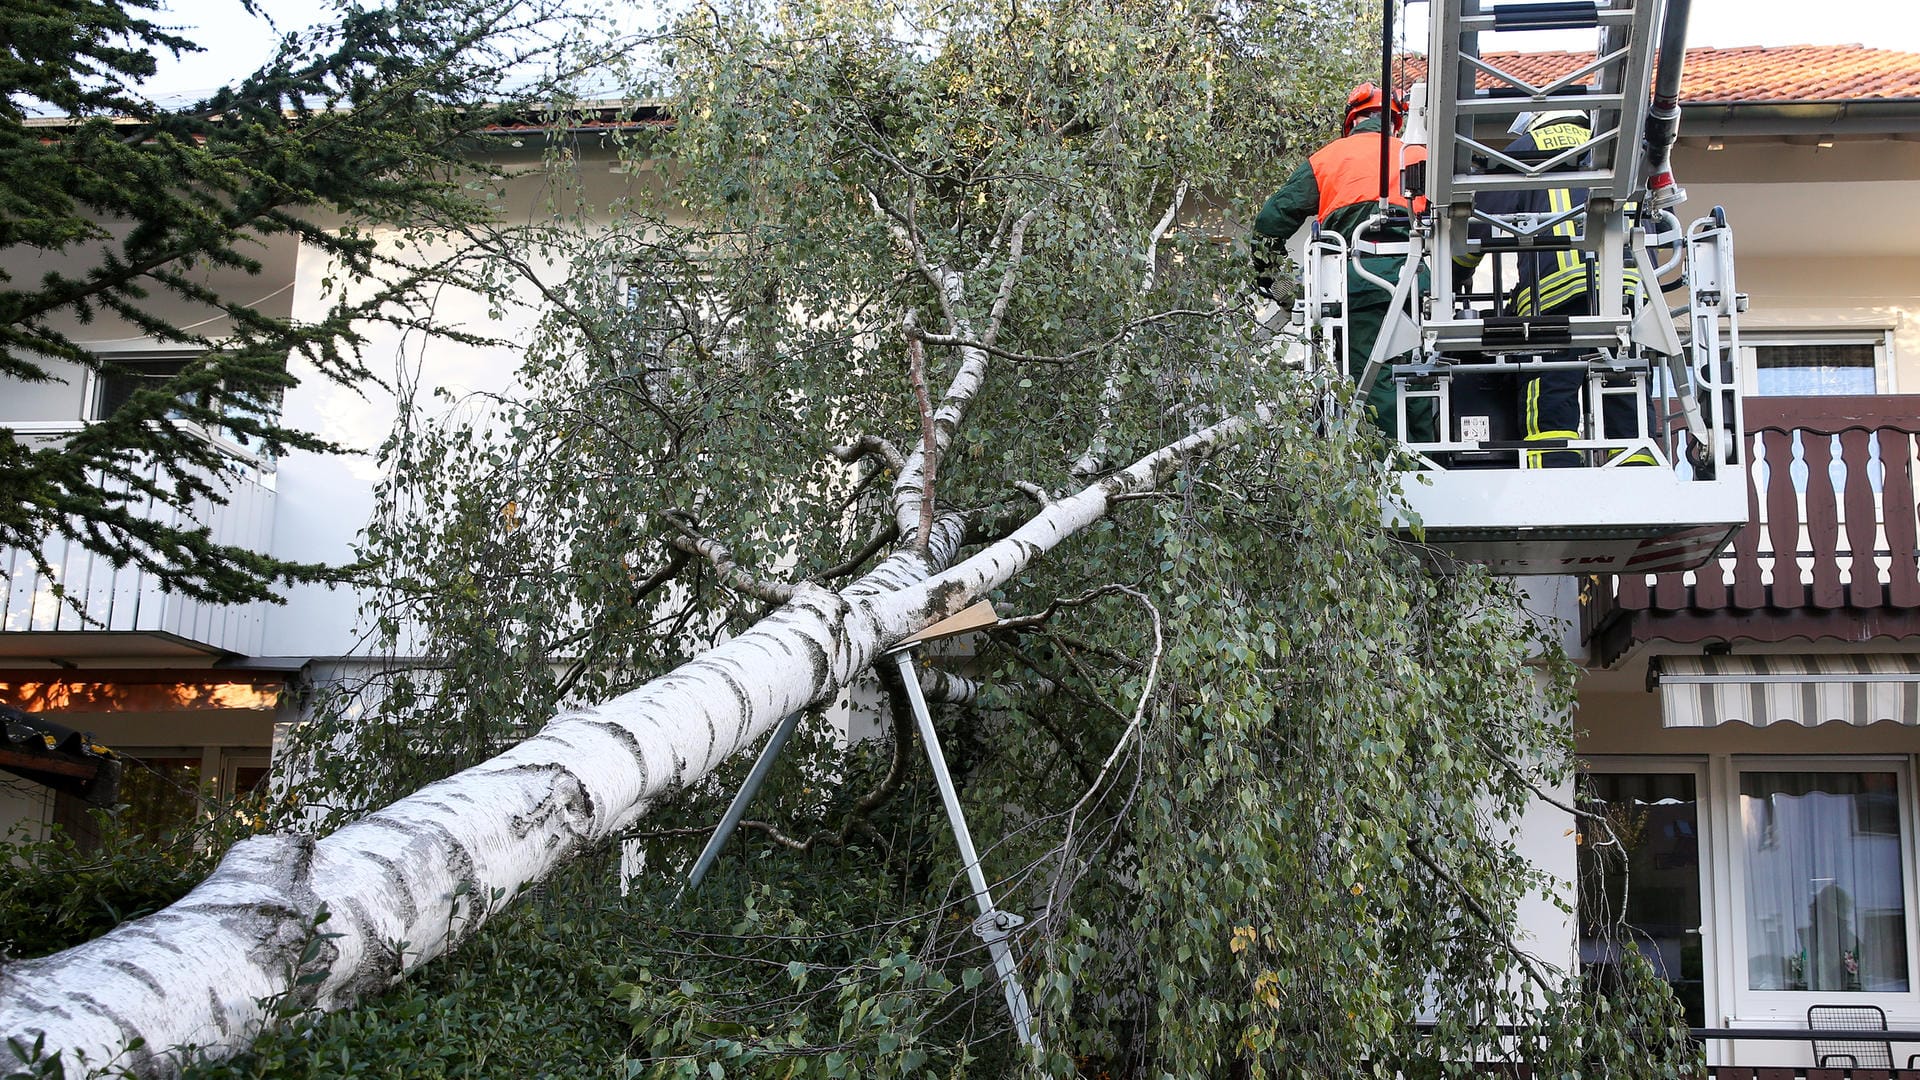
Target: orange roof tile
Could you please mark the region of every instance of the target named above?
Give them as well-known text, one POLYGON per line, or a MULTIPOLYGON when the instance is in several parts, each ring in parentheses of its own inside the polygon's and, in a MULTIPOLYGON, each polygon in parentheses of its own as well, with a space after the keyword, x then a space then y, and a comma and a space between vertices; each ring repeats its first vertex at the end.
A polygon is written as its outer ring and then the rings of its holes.
MULTIPOLYGON (((1852 45, 1792 45, 1688 49, 1683 73, 1681 97, 1687 103, 1851 101, 1920 98, 1920 54, 1852 45)), ((1570 71, 1592 59, 1591 54, 1544 52, 1540 53, 1487 53, 1484 60, 1527 81, 1543 81, 1570 71)), ((1408 55, 1402 58, 1407 83, 1425 77, 1425 57, 1408 55)), ((1477 85, 1491 87, 1491 78, 1482 72, 1477 85)))

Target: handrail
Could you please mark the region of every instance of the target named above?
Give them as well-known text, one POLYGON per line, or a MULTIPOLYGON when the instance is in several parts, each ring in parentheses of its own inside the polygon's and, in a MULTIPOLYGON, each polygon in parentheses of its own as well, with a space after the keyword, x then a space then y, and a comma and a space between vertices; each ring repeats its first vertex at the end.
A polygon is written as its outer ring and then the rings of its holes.
POLYGON ((1718 1040, 1741 1041, 1810 1041, 1920 1042, 1920 1030, 1894 1029, 1887 1030, 1865 1029, 1765 1028, 1688 1028, 1689 1036, 1697 1041, 1718 1040))
MULTIPOLYGON (((1838 1029, 1795 1027, 1775 1028, 1757 1028, 1691 1027, 1686 1030, 1690 1038, 1700 1041, 1722 1040, 1737 1041, 1751 1040, 1762 1041, 1859 1041, 1920 1042, 1920 1030, 1902 1029, 1838 1029)), ((1513 1024, 1486 1025, 1484 1029, 1501 1036, 1513 1036, 1527 1034, 1536 1030, 1530 1026, 1513 1024)), ((1439 1027, 1430 1021, 1413 1024, 1415 1031, 1428 1035, 1439 1027)))
POLYGON ((1599 594, 1589 625, 1595 627, 1619 610, 1661 613, 1765 609, 1806 610, 1920 608, 1920 395, 1878 395, 1816 398, 1748 398, 1744 402, 1749 450, 1749 519, 1720 560, 1685 574, 1622 576, 1599 594))

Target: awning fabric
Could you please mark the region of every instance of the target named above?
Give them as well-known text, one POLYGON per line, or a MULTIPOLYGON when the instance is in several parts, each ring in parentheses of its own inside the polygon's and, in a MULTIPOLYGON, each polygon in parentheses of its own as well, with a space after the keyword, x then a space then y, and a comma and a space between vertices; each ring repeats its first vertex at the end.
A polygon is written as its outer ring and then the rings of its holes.
POLYGON ((1920 656, 1904 654, 1796 656, 1657 656, 1653 676, 1661 695, 1664 728, 1703 728, 1736 721, 1760 727, 1779 722, 1815 726, 1836 721, 1861 726, 1884 721, 1920 727, 1920 656))

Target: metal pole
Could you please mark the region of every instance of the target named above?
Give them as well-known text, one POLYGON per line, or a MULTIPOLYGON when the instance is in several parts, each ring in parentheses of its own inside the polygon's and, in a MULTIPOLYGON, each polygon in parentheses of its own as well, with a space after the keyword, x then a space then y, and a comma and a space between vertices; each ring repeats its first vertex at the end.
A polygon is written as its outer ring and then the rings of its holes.
POLYGON ((1000 980, 1020 1043, 1039 1050, 1041 1044, 1032 1030, 1030 1006, 1018 977, 1007 938, 1010 931, 1025 922, 1019 916, 996 909, 953 784, 909 650, 903 650, 893 654, 927 754, 981 915, 973 923, 974 932, 986 942, 1000 980))
POLYGON ((762 786, 785 743, 797 727, 801 714, 797 712, 786 716, 772 733, 750 773, 733 799, 706 845, 698 857, 675 901, 696 891, 718 857, 727 840, 738 825, 747 806, 762 786))
POLYGON ((1379 194, 1380 210, 1385 213, 1390 201, 1390 146, 1394 135, 1393 112, 1392 52, 1394 19, 1393 8, 1394 0, 1382 0, 1381 63, 1381 77, 1380 86, 1382 95, 1379 194))

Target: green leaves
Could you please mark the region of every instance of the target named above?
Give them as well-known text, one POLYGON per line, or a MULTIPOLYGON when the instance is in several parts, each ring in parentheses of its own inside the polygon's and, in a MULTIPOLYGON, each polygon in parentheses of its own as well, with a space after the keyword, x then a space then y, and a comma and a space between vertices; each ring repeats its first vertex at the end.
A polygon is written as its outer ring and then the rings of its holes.
MULTIPOLYGON (((510 91, 503 82, 547 31, 564 41, 566 27, 536 0, 409 0, 367 9, 343 8, 336 27, 286 36, 265 67, 189 109, 162 108, 143 98, 134 84, 153 69, 153 51, 198 48, 145 18, 149 0, 80 0, 71 4, 11 3, 0 17, 0 87, 0 246, 11 266, 44 268, 0 278, 0 375, 29 382, 65 381, 73 390, 59 420, 78 419, 94 410, 78 399, 85 374, 110 382, 147 362, 115 358, 100 347, 171 348, 182 361, 164 377, 139 367, 143 388, 70 438, 29 448, 0 437, 0 545, 37 552, 49 537, 67 537, 115 566, 136 566, 171 591, 222 604, 273 598, 276 585, 334 579, 326 567, 280 560, 215 538, 206 514, 230 499, 233 485, 290 450, 335 451, 327 438, 280 423, 278 403, 301 370, 348 385, 372 378, 356 353, 373 321, 431 328, 427 296, 449 282, 446 267, 409 257, 404 242, 377 245, 370 228, 455 230, 491 219, 490 203, 461 181, 489 171, 471 157, 471 138, 552 86, 510 91), (294 310, 285 300, 296 259, 333 262, 327 277, 354 287, 294 310), (66 123, 30 125, 30 113, 51 107, 66 123), (242 444, 259 462, 241 460, 221 443, 242 444)), ((39 571, 56 582, 66 572, 47 563, 39 571)))
MULTIPOLYGON (((990 538, 1030 512, 1010 490, 1077 491, 1088 458, 1110 465, 1262 404, 1273 418, 1254 440, 1171 471, 1160 488, 1026 568, 993 599, 1003 612, 1037 612, 1111 582, 1148 597, 1166 634, 1131 595, 1102 595, 985 640, 955 663, 990 689, 937 721, 1000 908, 1026 918, 1014 951, 1048 1054, 1032 1061, 1014 1044, 954 843, 911 741, 844 744, 824 719, 805 725, 700 894, 668 901, 746 763, 651 807, 631 841, 644 860, 603 956, 621 1043, 616 1072, 641 1077, 1084 1074, 1350 1076, 1355 1062, 1430 1077, 1493 1046, 1486 1019, 1586 991, 1533 970, 1510 949, 1518 898, 1545 883, 1497 829, 1570 769, 1568 670, 1556 656, 1530 660, 1533 633, 1508 586, 1471 571, 1439 579, 1379 522, 1395 478, 1377 433, 1326 418, 1331 387, 1306 385, 1263 350, 1236 304, 1248 273, 1230 223, 1287 170, 1274 144, 1309 145, 1357 56, 1362 4, 1223 10, 1126 0, 1088 4, 735 3, 687 12, 652 59, 674 127, 626 148, 617 208, 593 205, 570 157, 551 176, 579 215, 495 251, 497 272, 538 287, 544 313, 513 392, 439 420, 413 412, 384 452, 394 470, 366 554, 389 575, 376 604, 386 649, 436 657, 434 670, 397 672, 330 706, 357 753, 322 770, 350 809, 483 753, 555 708, 631 687, 766 613, 766 604, 663 543, 664 514, 681 513, 755 575, 841 586, 885 543, 893 469, 839 463, 829 449, 868 435, 914 446, 921 424, 905 372, 902 321, 969 343, 997 333, 983 383, 940 466, 936 496, 990 538), (1430 1037, 1413 1026, 1429 1007, 1449 1019, 1430 1037), (1140 735, 1116 754, 1137 710, 1140 735)), ((1528 1047, 1544 1060, 1585 1038, 1569 1003, 1528 1047)), ((974 354, 930 342, 925 356, 934 397, 974 354)))

